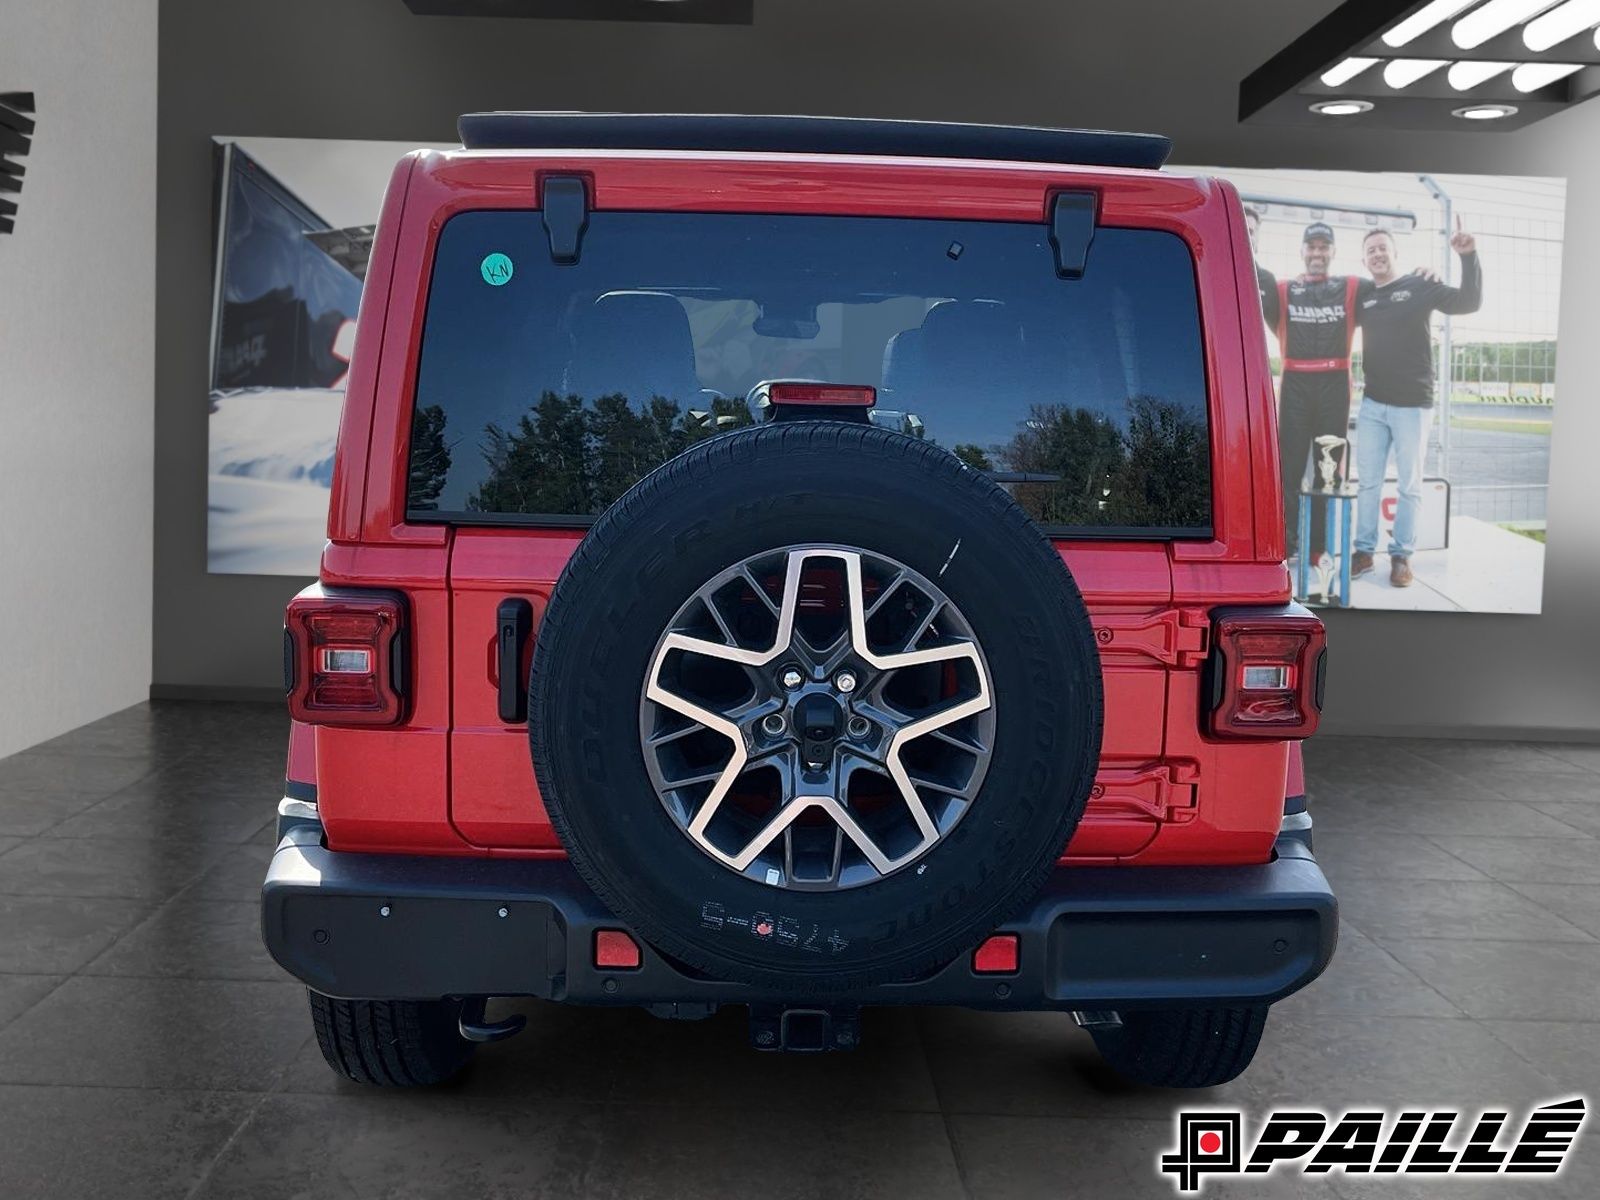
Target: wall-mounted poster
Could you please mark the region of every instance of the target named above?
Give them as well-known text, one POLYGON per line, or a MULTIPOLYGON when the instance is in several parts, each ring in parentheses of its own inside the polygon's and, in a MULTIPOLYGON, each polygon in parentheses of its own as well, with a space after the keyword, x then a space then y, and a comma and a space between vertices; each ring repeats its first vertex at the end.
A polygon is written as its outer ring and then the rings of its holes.
POLYGON ((215 139, 217 241, 210 349, 208 524, 208 566, 213 573, 316 575, 325 533, 334 448, 366 262, 385 187, 394 164, 416 144, 269 138, 215 139))
MULTIPOLYGON (((1296 596, 1309 603, 1387 609, 1539 612, 1541 600, 1565 187, 1559 179, 1382 173, 1172 168, 1229 178, 1244 196, 1255 253, 1265 341, 1278 387, 1284 506, 1296 596)), ((407 143, 235 138, 217 141, 217 271, 211 347, 208 563, 218 573, 313 575, 323 543, 335 440, 367 255, 387 178, 407 143)), ((697 334, 696 387, 726 389, 730 355, 753 344, 789 354, 783 374, 814 374, 796 354, 827 351, 833 312, 804 337, 724 339, 713 326, 737 317, 692 297, 681 301, 697 334)), ((950 416, 918 433, 1012 476, 1025 503, 1061 464, 1032 462, 1016 439, 989 445, 985 409, 967 405, 959 427, 950 416)), ((1101 273, 1069 287, 1117 289, 1113 238, 1099 239, 1101 273)), ((851 369, 851 377, 879 385, 882 340, 851 369)), ((1124 338, 1116 297, 1107 292, 1101 345, 1124 338)), ((492 440, 457 455, 462 472, 497 452, 492 440)), ((1003 387, 999 363, 974 390, 1003 387)), ((584 437, 594 442, 596 418, 585 416, 584 437)), ((837 244, 840 232, 810 234, 837 244)))
POLYGON ((1267 342, 1277 386, 1285 501, 1296 593, 1308 602, 1405 610, 1537 613, 1541 607, 1566 181, 1547 178, 1180 167, 1175 171, 1226 176, 1241 192, 1254 247, 1267 342))

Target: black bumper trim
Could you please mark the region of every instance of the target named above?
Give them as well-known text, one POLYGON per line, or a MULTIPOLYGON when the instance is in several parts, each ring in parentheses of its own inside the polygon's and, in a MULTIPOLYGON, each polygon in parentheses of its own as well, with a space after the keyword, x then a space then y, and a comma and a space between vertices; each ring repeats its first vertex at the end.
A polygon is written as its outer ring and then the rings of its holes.
MULTIPOLYGON (((577 1003, 650 1006, 791 1003, 794 996, 693 974, 644 945, 642 965, 631 971, 604 971, 591 965, 595 931, 620 926, 565 860, 524 860, 378 855, 330 851, 322 845, 320 828, 307 822, 287 830, 273 858, 262 894, 262 936, 275 961, 314 990, 342 998, 425 999, 449 995, 523 995, 577 1003)), ((1304 842, 1287 836, 1269 864, 1230 867, 1060 868, 1028 909, 1001 929, 1020 934, 1020 971, 1012 976, 976 975, 966 954, 927 978, 842 992, 830 1002, 857 1005, 956 1005, 980 1008, 1094 1010, 1267 1003, 1289 995, 1318 976, 1332 956, 1337 936, 1337 904, 1322 871, 1304 842)))

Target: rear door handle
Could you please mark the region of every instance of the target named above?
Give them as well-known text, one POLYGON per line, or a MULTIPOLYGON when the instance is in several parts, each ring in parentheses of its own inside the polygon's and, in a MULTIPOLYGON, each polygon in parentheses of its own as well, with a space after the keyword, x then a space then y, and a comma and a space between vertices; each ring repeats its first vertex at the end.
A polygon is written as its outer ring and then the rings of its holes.
POLYGON ((498 686, 498 716, 505 723, 520 723, 527 721, 527 690, 522 668, 523 652, 531 633, 532 623, 532 607, 527 599, 508 597, 498 604, 496 643, 498 686))

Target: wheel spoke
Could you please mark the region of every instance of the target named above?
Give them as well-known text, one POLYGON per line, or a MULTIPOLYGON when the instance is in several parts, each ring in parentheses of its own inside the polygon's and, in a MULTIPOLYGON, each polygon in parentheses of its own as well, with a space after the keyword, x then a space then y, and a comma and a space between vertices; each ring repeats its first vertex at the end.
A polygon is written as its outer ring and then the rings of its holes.
POLYGON ((908 638, 904 641, 904 650, 909 652, 914 650, 923 636, 932 625, 944 606, 942 602, 934 602, 925 617, 921 620, 908 638))
POLYGON ((728 645, 737 647, 739 643, 731 628, 727 623, 717 604, 715 595, 708 595, 703 601, 705 608, 723 636, 725 641, 728 645))

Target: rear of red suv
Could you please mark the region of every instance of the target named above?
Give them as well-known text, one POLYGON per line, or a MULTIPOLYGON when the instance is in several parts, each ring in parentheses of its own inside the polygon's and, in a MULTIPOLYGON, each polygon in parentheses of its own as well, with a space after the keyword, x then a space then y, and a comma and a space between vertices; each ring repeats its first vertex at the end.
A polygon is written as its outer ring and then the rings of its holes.
POLYGON ((463 151, 412 154, 395 169, 374 244, 343 415, 320 581, 289 605, 284 664, 295 728, 279 846, 263 894, 263 932, 276 959, 309 986, 321 1044, 335 1070, 377 1083, 435 1082, 459 1070, 472 1046, 516 1031, 483 1015, 487 997, 530 996, 691 1016, 745 1004, 758 1047, 818 1050, 855 1045, 863 1005, 948 1004, 1070 1013, 1124 1074, 1168 1086, 1219 1083, 1248 1065, 1270 1004, 1314 979, 1333 953, 1337 911, 1288 781, 1319 708, 1324 643, 1319 621, 1288 601, 1271 385, 1241 207, 1228 185, 1159 173, 1165 141, 1136 135, 791 118, 671 118, 490 114, 463 118, 463 151))

